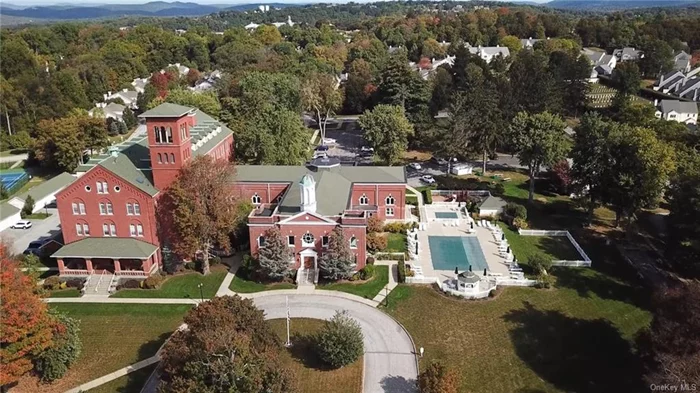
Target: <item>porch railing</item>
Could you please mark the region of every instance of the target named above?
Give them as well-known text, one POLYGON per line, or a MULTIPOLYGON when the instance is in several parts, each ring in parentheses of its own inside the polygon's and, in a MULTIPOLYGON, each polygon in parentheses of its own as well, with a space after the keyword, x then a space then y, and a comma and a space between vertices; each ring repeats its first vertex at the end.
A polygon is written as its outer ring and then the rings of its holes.
POLYGON ((88 288, 88 285, 92 277, 92 274, 90 274, 86 280, 83 285, 83 287, 81 291, 83 295, 85 294, 88 288))
POLYGON ((112 274, 108 288, 108 292, 112 293, 111 292, 112 286, 116 277, 116 274, 112 274))
POLYGON ((148 275, 146 272, 142 271, 122 271, 115 273, 120 276, 140 277, 147 277, 148 275))
POLYGON ((98 292, 99 287, 102 281, 106 270, 103 270, 101 274, 100 273, 100 277, 94 291, 97 292, 98 292))
POLYGON ((90 274, 88 270, 78 269, 64 269, 61 275, 65 275, 82 276, 90 276, 90 274))

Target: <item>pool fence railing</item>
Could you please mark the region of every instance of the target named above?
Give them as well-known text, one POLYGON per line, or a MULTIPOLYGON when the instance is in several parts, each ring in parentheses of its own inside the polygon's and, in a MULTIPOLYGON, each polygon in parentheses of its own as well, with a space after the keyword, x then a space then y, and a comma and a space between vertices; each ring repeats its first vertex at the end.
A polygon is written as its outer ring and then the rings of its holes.
POLYGON ((579 267, 590 267, 592 262, 588 256, 569 232, 565 230, 539 230, 519 229, 518 232, 521 236, 558 236, 567 237, 569 241, 574 247, 582 258, 581 260, 554 260, 552 264, 554 266, 579 267))

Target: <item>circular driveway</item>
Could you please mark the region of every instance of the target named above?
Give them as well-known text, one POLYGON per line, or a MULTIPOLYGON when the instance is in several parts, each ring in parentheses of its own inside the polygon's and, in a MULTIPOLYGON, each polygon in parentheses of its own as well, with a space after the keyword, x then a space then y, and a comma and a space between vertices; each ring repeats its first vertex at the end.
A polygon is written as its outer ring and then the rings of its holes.
MULTIPOLYGON (((342 298, 319 295, 288 295, 291 318, 329 319, 338 311, 346 310, 362 327, 365 347, 363 393, 410 393, 416 391, 417 368, 412 341, 404 329, 391 317, 375 308, 362 303, 342 298)), ((270 295, 253 298, 255 305, 264 311, 266 319, 286 318, 285 295, 270 295)))

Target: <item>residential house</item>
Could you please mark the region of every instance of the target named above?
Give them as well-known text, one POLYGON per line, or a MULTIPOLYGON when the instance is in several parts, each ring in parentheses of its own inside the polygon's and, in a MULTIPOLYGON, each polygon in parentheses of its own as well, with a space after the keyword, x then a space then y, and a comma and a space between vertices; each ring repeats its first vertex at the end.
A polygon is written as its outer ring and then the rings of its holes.
POLYGON ((243 27, 247 30, 253 30, 257 29, 260 25, 255 23, 252 23, 252 22, 247 25, 243 27))
POLYGON ((135 78, 131 83, 134 89, 138 93, 143 93, 145 90, 146 85, 149 83, 149 77, 147 78, 135 78))
POLYGON ((691 69, 691 62, 692 56, 684 51, 682 51, 675 55, 673 61, 674 61, 674 65, 673 69, 676 70, 681 71, 685 73, 689 72, 691 69))
POLYGON ((105 102, 119 99, 127 106, 133 109, 137 109, 137 102, 138 92, 135 90, 130 90, 126 88, 119 91, 115 92, 110 91, 102 96, 105 102))
POLYGON ((448 56, 439 60, 434 59, 422 58, 420 62, 416 63, 410 62, 409 65, 411 68, 419 72, 420 76, 426 81, 441 65, 447 65, 451 67, 454 64, 455 56, 448 56))
POLYGON ((501 47, 499 44, 495 47, 484 47, 480 46, 476 47, 473 47, 468 44, 466 44, 471 54, 479 56, 482 59, 487 63, 489 63, 498 56, 505 58, 510 56, 510 50, 506 47, 501 47))
POLYGON ((529 39, 520 39, 521 45, 523 49, 533 49, 535 44, 540 41, 542 41, 542 39, 534 39, 531 37, 527 38, 529 39))
POLYGON ((601 75, 610 76, 617 64, 617 57, 613 55, 609 55, 601 51, 594 51, 589 49, 585 49, 581 51, 589 60, 592 65, 591 75, 588 81, 594 83, 598 83, 598 76, 601 75))
POLYGON ((661 118, 668 121, 674 121, 688 125, 691 124, 696 125, 698 121, 698 104, 695 102, 690 102, 675 100, 661 100, 659 103, 656 99, 655 104, 657 110, 655 114, 657 118, 661 118))
POLYGON ((635 61, 643 57, 642 51, 631 47, 627 47, 620 49, 614 49, 613 54, 620 62, 629 61, 635 61))
MULTIPOLYGON (((168 64, 167 68, 173 68, 177 69, 179 76, 182 77, 187 75, 190 69, 190 68, 179 63, 174 63, 176 64, 168 64)), ((159 72, 163 74, 167 71, 164 69, 159 72)))
POLYGON ((94 108, 88 111, 89 116, 94 117, 99 113, 99 116, 103 117, 106 119, 111 118, 119 121, 123 121, 123 113, 127 106, 112 102, 110 103, 100 102, 102 103, 96 103, 94 108))
POLYGON ((688 72, 684 72, 676 70, 661 76, 658 81, 654 84, 653 89, 668 94, 674 95, 691 101, 700 102, 700 66, 688 72))

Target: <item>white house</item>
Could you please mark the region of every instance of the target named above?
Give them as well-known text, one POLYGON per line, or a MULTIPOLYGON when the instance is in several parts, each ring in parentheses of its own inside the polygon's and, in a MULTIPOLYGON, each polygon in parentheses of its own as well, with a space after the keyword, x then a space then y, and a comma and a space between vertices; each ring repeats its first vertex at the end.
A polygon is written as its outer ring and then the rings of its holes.
POLYGON ((115 103, 108 103, 103 102, 95 104, 95 108, 91 109, 88 113, 93 118, 96 114, 101 112, 100 116, 104 117, 105 119, 110 118, 120 121, 124 120, 123 119, 123 113, 127 106, 115 103))
POLYGON ((700 67, 697 67, 689 72, 673 71, 661 76, 653 87, 654 90, 659 91, 697 102, 700 102, 700 67))
POLYGON ((521 45, 523 49, 533 49, 534 45, 538 42, 543 40, 541 39, 534 39, 531 37, 527 38, 529 39, 520 39, 521 45))
POLYGON ((643 57, 642 51, 631 47, 627 47, 620 49, 614 49, 613 54, 620 62, 629 61, 635 61, 643 57))
POLYGON ((15 196, 10 199, 8 203, 18 209, 22 209, 28 196, 31 196, 34 201, 34 208, 32 213, 38 212, 55 201, 55 195, 74 181, 77 178, 66 172, 64 172, 40 184, 21 194, 15 196))
POLYGON ((656 115, 657 118, 661 118, 668 121, 674 121, 685 124, 697 124, 698 120, 698 104, 694 102, 688 102, 676 100, 661 100, 660 104, 657 99, 655 102, 657 108, 656 115))
POLYGON ((409 66, 413 69, 419 72, 419 73, 424 80, 427 80, 440 66, 445 64, 451 67, 454 63, 456 56, 449 56, 442 59, 438 59, 432 58, 430 64, 425 65, 425 63, 418 64, 413 62, 409 62, 409 66))
MULTIPOLYGON (((190 68, 179 63, 174 63, 176 64, 168 64, 167 68, 176 68, 178 71, 180 77, 185 76, 187 75, 190 69, 190 68)), ((160 73, 163 74, 165 73, 165 70, 161 70, 160 73)))
POLYGON ((138 92, 135 90, 130 90, 126 88, 116 92, 107 91, 109 92, 103 96, 105 102, 112 100, 121 99, 125 105, 133 109, 138 108, 136 103, 138 96, 138 92))
POLYGON ((8 228, 16 223, 21 220, 21 209, 14 206, 8 202, 0 204, 0 232, 8 228))
POLYGON ((479 216, 489 216, 493 217, 503 212, 503 208, 508 204, 502 198, 489 195, 479 206, 479 216))
POLYGON ((490 63, 495 57, 500 56, 505 58, 510 56, 510 50, 506 47, 501 47, 499 44, 495 47, 484 47, 480 46, 476 47, 473 47, 468 44, 466 44, 471 54, 476 55, 483 59, 486 63, 490 63))
POLYGON ((257 29, 260 25, 255 23, 252 23, 252 22, 247 25, 243 27, 247 30, 253 30, 257 29))
POLYGON ((587 49, 583 49, 582 54, 586 56, 592 65, 592 70, 588 81, 592 83, 597 83, 599 74, 608 76, 611 75, 618 62, 617 56, 609 55, 604 52, 587 49))
POLYGON ((131 84, 134 88, 134 90, 138 93, 143 93, 145 90, 146 85, 149 83, 149 78, 135 78, 131 83, 131 84))
POLYGON ((682 51, 674 56, 674 69, 686 73, 691 70, 691 62, 692 56, 684 51, 682 51))

